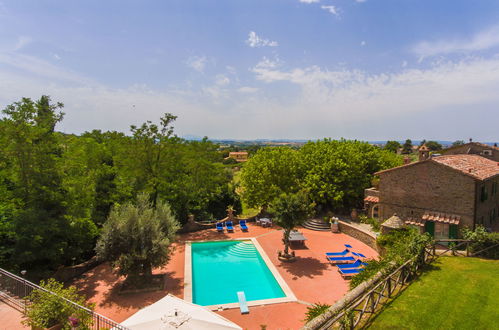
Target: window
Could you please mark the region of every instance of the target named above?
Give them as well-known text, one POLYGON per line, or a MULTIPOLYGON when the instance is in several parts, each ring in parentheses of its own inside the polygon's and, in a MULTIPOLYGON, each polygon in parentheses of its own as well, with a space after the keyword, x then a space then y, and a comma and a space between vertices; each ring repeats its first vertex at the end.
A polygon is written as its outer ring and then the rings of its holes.
POLYGON ((481 187, 480 199, 482 203, 488 199, 488 195, 487 188, 485 185, 481 187))

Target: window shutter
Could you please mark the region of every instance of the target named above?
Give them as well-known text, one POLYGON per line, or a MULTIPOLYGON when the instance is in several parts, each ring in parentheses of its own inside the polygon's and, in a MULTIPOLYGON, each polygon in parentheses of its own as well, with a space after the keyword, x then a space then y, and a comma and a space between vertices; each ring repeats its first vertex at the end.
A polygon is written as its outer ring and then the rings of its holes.
POLYGON ((432 221, 426 221, 425 224, 425 232, 427 232, 433 237, 434 237, 435 227, 435 223, 432 221))
POLYGON ((455 225, 451 224, 449 228, 449 238, 452 239, 457 239, 458 237, 458 225, 455 225))

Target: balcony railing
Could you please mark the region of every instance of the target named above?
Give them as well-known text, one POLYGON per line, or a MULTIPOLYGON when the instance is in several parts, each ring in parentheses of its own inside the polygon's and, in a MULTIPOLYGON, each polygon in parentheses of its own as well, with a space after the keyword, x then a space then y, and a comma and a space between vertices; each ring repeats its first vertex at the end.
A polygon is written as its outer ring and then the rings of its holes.
POLYGON ((25 279, 0 268, 0 299, 6 300, 21 310, 25 311, 27 306, 30 304, 28 297, 34 290, 40 290, 56 296, 77 308, 91 315, 92 323, 89 329, 96 330, 103 329, 124 330, 129 329, 112 320, 76 303, 58 295, 39 286, 25 279))

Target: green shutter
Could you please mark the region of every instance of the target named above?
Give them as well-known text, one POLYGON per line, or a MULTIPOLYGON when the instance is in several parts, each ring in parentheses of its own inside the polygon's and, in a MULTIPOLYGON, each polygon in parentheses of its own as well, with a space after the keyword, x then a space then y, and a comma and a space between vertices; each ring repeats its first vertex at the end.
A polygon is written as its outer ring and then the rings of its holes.
POLYGON ((452 239, 457 239, 458 237, 458 225, 455 225, 451 224, 449 228, 449 238, 452 239))
POLYGON ((425 224, 425 232, 429 233, 432 237, 434 237, 435 225, 436 224, 432 221, 426 221, 425 224))

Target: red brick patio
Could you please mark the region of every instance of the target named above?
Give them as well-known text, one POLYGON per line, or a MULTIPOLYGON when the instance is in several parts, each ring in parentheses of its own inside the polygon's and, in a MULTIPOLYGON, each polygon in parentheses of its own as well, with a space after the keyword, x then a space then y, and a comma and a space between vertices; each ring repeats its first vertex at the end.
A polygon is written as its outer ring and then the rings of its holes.
POLYGON ((346 243, 350 243, 355 251, 363 253, 369 258, 377 258, 377 253, 366 245, 344 234, 337 234, 300 229, 307 238, 306 247, 295 249, 298 260, 293 263, 281 263, 277 258, 277 252, 282 249, 282 232, 277 228, 264 228, 250 224, 249 232, 243 233, 237 227, 235 233, 218 233, 213 229, 179 236, 178 241, 175 245, 175 251, 166 267, 154 271, 160 273, 166 274, 166 289, 158 292, 121 295, 117 294, 117 285, 123 280, 112 274, 108 264, 103 264, 86 273, 84 277, 74 282, 89 299, 96 304, 96 311, 116 321, 121 322, 140 309, 156 301, 170 293, 183 298, 184 268, 184 241, 189 240, 203 240, 246 237, 256 237, 258 241, 298 299, 298 302, 276 304, 254 307, 250 307, 250 313, 246 315, 241 315, 238 308, 217 312, 246 329, 260 329, 260 325, 266 325, 268 330, 279 329, 296 329, 303 325, 307 304, 318 302, 332 304, 348 291, 348 282, 343 279, 334 267, 327 263, 324 253, 331 251, 342 251, 346 243))

